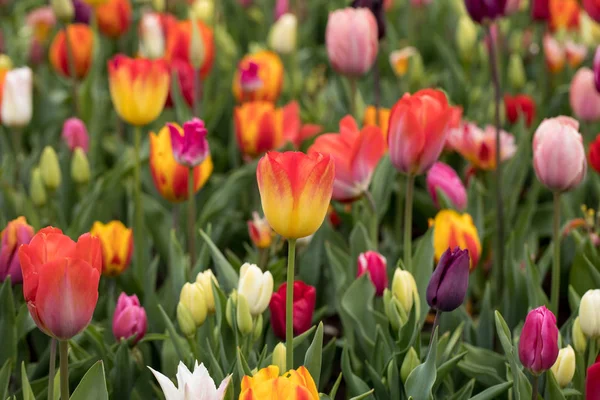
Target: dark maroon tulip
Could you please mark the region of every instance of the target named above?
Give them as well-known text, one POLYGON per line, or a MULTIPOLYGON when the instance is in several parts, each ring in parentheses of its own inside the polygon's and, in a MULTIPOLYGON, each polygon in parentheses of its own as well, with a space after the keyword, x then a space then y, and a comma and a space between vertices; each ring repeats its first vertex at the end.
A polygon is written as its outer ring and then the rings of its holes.
POLYGON ((465 0, 466 9, 473 20, 478 23, 482 23, 485 19, 493 20, 504 15, 507 0, 465 0))
POLYGON ((73 0, 74 12, 74 22, 79 23, 89 24, 90 22, 91 14, 92 10, 91 6, 82 0, 73 0))
POLYGON ((540 21, 548 21, 550 17, 549 0, 532 0, 531 12, 531 16, 533 20, 540 21))
POLYGON ((435 270, 432 275, 427 288, 426 296, 429 306, 437 311, 449 312, 454 310, 460 306, 464 300, 468 286, 470 257, 469 259, 468 250, 462 250, 458 247, 453 250, 449 248, 442 255, 435 270))
POLYGON ((551 368, 554 364, 558 356, 559 351, 558 342, 558 336, 559 332, 556 323, 556 318, 554 314, 544 306, 542 306, 530 311, 526 318, 520 337, 519 344, 519 357, 523 366, 536 375, 551 368))
POLYGON ((357 8, 368 8, 373 14, 376 18, 378 27, 378 38, 381 39, 385 37, 386 31, 386 26, 385 15, 384 11, 383 0, 353 0, 352 7, 357 8))

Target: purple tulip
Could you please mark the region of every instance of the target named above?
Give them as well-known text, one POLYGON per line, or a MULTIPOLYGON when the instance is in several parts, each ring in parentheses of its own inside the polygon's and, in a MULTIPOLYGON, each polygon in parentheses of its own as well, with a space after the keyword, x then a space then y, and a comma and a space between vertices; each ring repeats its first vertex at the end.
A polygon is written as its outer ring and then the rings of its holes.
POLYGON ((454 169, 448 165, 442 162, 436 162, 430 170, 428 171, 426 180, 429 193, 435 205, 439 208, 438 190, 446 196, 453 204, 457 209, 461 211, 465 209, 467 202, 467 195, 465 187, 454 169))
POLYGON ((83 0, 73 0, 74 12, 74 22, 78 23, 89 24, 91 19, 92 7, 83 0))
POLYGON ((86 154, 89 149, 89 138, 87 129, 84 123, 80 119, 76 118, 69 118, 64 122, 63 127, 62 134, 62 138, 65 142, 71 151, 73 151, 78 147, 82 148, 82 149, 86 154))
POLYGON ((558 336, 559 332, 556 323, 556 318, 554 314, 544 306, 540 307, 530 311, 526 318, 521 334, 519 342, 519 357, 524 367, 530 370, 533 374, 538 375, 542 372, 551 368, 557 359, 559 353, 558 340, 558 336))
POLYGON ((473 20, 478 23, 482 23, 486 19, 492 20, 504 15, 506 7, 507 0, 465 0, 466 9, 473 20))
POLYGON ((0 282, 3 282, 10 275, 12 285, 24 282, 23 281, 22 273, 18 254, 19 247, 23 244, 28 244, 31 240, 34 234, 33 228, 27 224, 25 217, 20 217, 9 222, 5 228, 0 234, 1 239, 0 246, 0 282))
POLYGON ((209 145, 206 137, 208 132, 203 121, 197 118, 195 118, 183 125, 183 135, 181 135, 180 130, 172 124, 168 124, 170 132, 171 141, 173 154, 176 161, 180 164, 191 168, 195 167, 203 162, 209 154, 209 145))
POLYGON ((378 28, 378 38, 381 39, 385 37, 386 29, 386 24, 384 8, 383 0, 354 0, 352 3, 352 7, 357 8, 368 8, 372 12, 376 19, 378 28))
POLYGON ((470 258, 467 250, 462 250, 458 247, 453 250, 449 248, 442 255, 435 270, 432 275, 427 288, 426 296, 429 306, 437 311, 449 312, 454 310, 460 306, 464 300, 468 286, 470 258))
POLYGON ((124 293, 121 293, 119 297, 113 318, 113 333, 117 341, 125 340, 135 335, 134 344, 143 338, 147 330, 147 318, 146 313, 143 307, 141 307, 138 297, 136 295, 128 296, 124 293))

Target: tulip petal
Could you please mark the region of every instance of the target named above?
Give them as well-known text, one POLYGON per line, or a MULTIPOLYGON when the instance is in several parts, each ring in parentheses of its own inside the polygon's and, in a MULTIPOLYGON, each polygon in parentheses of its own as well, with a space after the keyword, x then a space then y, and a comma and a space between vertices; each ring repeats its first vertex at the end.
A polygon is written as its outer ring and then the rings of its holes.
POLYGON ((172 381, 167 377, 161 373, 155 370, 150 367, 148 367, 154 375, 158 382, 165 396, 165 400, 180 400, 181 396, 178 389, 177 389, 172 381))

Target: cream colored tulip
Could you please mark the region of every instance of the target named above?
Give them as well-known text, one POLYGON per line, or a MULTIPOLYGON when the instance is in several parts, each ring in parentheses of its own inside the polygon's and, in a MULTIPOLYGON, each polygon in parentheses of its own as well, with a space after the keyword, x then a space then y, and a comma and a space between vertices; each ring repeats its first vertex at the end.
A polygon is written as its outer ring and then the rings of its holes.
POLYGON ((5 126, 18 128, 28 125, 32 117, 32 72, 30 68, 26 67, 14 69, 7 72, 4 79, 3 88, 1 110, 0 114, 2 119, 2 122, 5 126))
POLYGON ((217 288, 219 285, 211 269, 205 271, 198 274, 196 278, 196 282, 200 284, 203 288, 207 307, 209 314, 214 314, 216 310, 213 289, 212 285, 213 281, 217 288))
POLYGON ((273 292, 273 278, 270 272, 263 272, 259 267, 254 264, 245 263, 240 270, 240 276, 238 286, 238 295, 243 295, 247 300, 251 315, 255 317, 263 313, 268 306, 273 292))
POLYGON ((600 338, 600 289, 596 289, 594 290, 588 290, 581 299, 579 311, 579 321, 581 329, 586 336, 591 339, 596 339, 600 338))
POLYGON ((575 355, 573 348, 569 345, 559 351, 558 357, 555 363, 551 368, 551 372, 552 371, 559 385, 563 388, 569 384, 573 378, 575 371, 576 360, 575 355))
POLYGON ((284 55, 290 54, 295 51, 297 44, 297 19, 295 15, 290 13, 286 13, 277 20, 271 28, 268 40, 269 46, 277 52, 284 55))
POLYGON ((404 311, 409 315, 414 304, 416 308, 416 315, 418 316, 420 312, 420 303, 419 296, 415 280, 411 273, 397 268, 392 281, 392 293, 396 299, 398 299, 404 311))
POLYGON ((206 320, 208 311, 206 299, 202 285, 196 282, 192 283, 184 283, 180 296, 180 301, 190 312, 196 326, 201 326, 206 320))

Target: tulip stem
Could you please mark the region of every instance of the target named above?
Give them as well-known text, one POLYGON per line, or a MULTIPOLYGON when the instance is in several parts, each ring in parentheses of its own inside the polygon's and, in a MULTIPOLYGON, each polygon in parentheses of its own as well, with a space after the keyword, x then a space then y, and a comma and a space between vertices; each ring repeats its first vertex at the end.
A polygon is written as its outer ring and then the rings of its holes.
POLYGON ((200 118, 200 107, 202 99, 202 94, 201 96, 202 91, 201 86, 202 88, 202 83, 200 75, 200 68, 196 68, 198 69, 194 69, 194 92, 193 111, 194 117, 200 118))
POLYGON ((61 400, 69 400, 69 388, 68 365, 68 341, 61 340, 59 343, 60 359, 60 382, 61 396, 61 400))
POLYGON ((538 398, 538 377, 537 375, 533 375, 532 392, 532 400, 537 400, 538 398))
POLYGON ((559 307, 560 285, 560 193, 555 192, 554 194, 553 233, 553 249, 554 251, 553 258, 551 292, 551 308, 557 318, 558 317, 559 307))
POLYGON ((376 204, 374 199, 371 193, 367 190, 364 194, 366 202, 371 214, 370 220, 371 226, 371 230, 370 235, 371 233, 372 244, 376 250, 378 246, 378 218, 376 204))
POLYGON ((431 346, 434 345, 433 340, 434 335, 437 328, 439 327, 440 319, 442 312, 443 311, 437 310, 436 311, 436 312, 432 328, 431 333, 430 341, 429 346, 429 351, 431 351, 431 346))
POLYGON ((135 125, 134 134, 134 149, 135 155, 134 178, 134 238, 135 260, 135 271, 139 278, 142 278, 144 274, 143 270, 143 225, 142 202, 141 193, 142 189, 141 174, 141 127, 135 125))
POLYGON ((286 370, 290 370, 293 369, 293 302, 294 280, 295 248, 296 250, 296 239, 288 239, 288 256, 287 277, 286 300, 286 370))
POLYGON ((350 111, 351 115, 355 118, 357 118, 357 84, 356 79, 352 78, 349 78, 350 88, 350 111))
POLYGON ((77 99, 78 95, 77 84, 76 68, 71 38, 68 33, 68 25, 65 25, 64 31, 65 35, 65 43, 67 56, 68 70, 68 74, 71 79, 71 83, 73 102, 73 110, 74 116, 78 116, 78 104, 77 99))
POLYGON ((48 400, 54 400, 54 380, 56 373, 56 354, 57 340, 54 338, 51 339, 50 352, 49 368, 48 393, 48 400))
POLYGON ((404 268, 413 274, 412 265, 412 221, 413 201, 413 197, 415 178, 413 174, 407 175, 406 198, 404 209, 405 213, 404 220, 404 268))
POLYGON ((194 176, 194 168, 189 168, 188 183, 188 245, 190 260, 190 272, 194 269, 195 265, 195 209, 194 176))
POLYGON ((588 345, 589 350, 587 368, 594 364, 598 353, 597 343, 597 339, 592 338, 590 339, 589 340, 589 347, 588 345))
POLYGON ((186 337, 192 353, 194 359, 192 362, 192 367, 194 363, 194 362, 198 360, 199 360, 196 339, 196 334, 193 335, 195 336, 188 336, 186 337))

